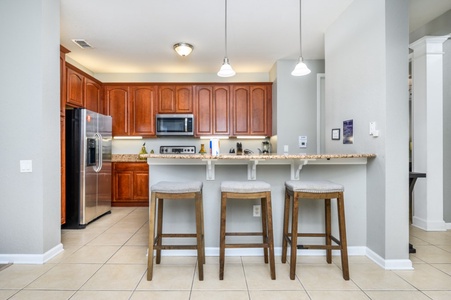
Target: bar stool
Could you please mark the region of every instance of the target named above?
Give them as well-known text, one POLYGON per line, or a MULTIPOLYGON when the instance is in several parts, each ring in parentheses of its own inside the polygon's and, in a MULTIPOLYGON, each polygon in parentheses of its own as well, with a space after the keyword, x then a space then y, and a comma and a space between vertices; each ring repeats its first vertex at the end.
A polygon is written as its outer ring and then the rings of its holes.
POLYGON ((199 280, 203 281, 203 265, 205 261, 204 222, 203 215, 203 210, 202 191, 203 183, 199 181, 183 182, 172 182, 162 181, 151 186, 151 198, 149 220, 149 245, 147 277, 148 282, 152 280, 153 272, 153 266, 154 248, 156 251, 156 264, 160 264, 161 258, 161 249, 171 250, 190 249, 197 249, 198 262, 199 280), (162 229, 163 225, 163 200, 185 200, 187 199, 195 199, 196 229, 196 234, 176 233, 164 234, 162 229), (165 245, 161 242, 163 238, 197 238, 196 245, 165 245), (156 214, 158 214, 157 223, 156 222, 156 214), (156 226, 156 236, 155 233, 155 224, 156 226))
POLYGON ((285 188, 284 220, 283 225, 282 258, 282 263, 286 263, 287 253, 287 248, 288 242, 291 246, 290 273, 290 279, 295 280, 297 249, 326 249, 326 259, 329 264, 332 262, 332 250, 340 250, 343 276, 344 280, 349 280, 349 273, 347 247, 344 204, 343 186, 329 181, 285 181, 285 188), (301 198, 308 199, 324 199, 325 203, 325 233, 298 233, 298 206, 301 198), (339 240, 331 235, 331 199, 337 198, 338 223, 339 227, 339 240), (297 237, 325 237, 325 245, 297 245, 297 237), (292 198, 293 200, 291 204, 292 208, 291 223, 291 233, 288 233, 290 204, 292 198), (332 246, 332 241, 337 244, 332 246))
POLYGON ((222 281, 224 277, 225 248, 263 248, 264 252, 264 260, 267 265, 268 262, 268 248, 269 250, 269 258, 271 279, 276 279, 275 270, 274 248, 273 235, 272 211, 271 200, 271 185, 262 181, 225 181, 221 183, 221 212, 220 235, 220 267, 219 276, 222 281), (261 199, 262 232, 226 232, 226 213, 227 199, 261 199), (262 236, 262 243, 247 243, 238 244, 226 243, 226 236, 262 236))

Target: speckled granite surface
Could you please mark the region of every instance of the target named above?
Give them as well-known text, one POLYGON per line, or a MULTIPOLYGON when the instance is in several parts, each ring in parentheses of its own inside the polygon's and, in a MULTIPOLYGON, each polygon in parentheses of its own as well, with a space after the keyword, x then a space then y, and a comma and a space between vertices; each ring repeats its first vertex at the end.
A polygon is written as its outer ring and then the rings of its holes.
POLYGON ((147 162, 146 158, 140 159, 138 155, 139 154, 112 154, 112 161, 115 162, 143 162, 143 163, 147 162))
POLYGON ((228 154, 216 156, 195 154, 187 155, 179 154, 175 155, 167 154, 152 154, 142 155, 143 158, 174 159, 213 159, 242 160, 252 160, 256 159, 273 160, 305 159, 316 159, 351 158, 372 158, 376 157, 376 154, 364 154, 361 153, 357 154, 322 154, 300 155, 301 154, 293 155, 232 155, 228 155, 228 154))

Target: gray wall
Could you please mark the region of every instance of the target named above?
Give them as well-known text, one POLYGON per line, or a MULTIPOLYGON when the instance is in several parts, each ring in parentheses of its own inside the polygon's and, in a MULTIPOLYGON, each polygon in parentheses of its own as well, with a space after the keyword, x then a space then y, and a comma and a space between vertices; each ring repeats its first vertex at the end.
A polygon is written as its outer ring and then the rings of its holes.
POLYGON ((372 0, 355 0, 341 16, 330 27, 325 36, 326 84, 326 132, 335 127, 341 128, 343 120, 354 119, 354 144, 346 145, 326 138, 326 152, 355 153, 364 152, 377 153, 377 158, 368 162, 367 185, 367 246, 379 256, 386 259, 408 259, 407 245, 408 241, 408 112, 408 1, 372 0), (374 138, 368 134, 369 121, 375 121, 381 136, 374 138))
POLYGON ((317 73, 324 73, 324 60, 306 60, 305 62, 312 72, 305 76, 298 77, 290 75, 296 64, 296 60, 280 60, 275 65, 277 79, 272 87, 276 92, 273 98, 273 106, 277 106, 277 110, 273 111, 273 134, 277 136, 277 153, 282 154, 284 145, 288 145, 290 154, 306 153, 310 154, 317 153, 317 125, 316 121, 317 101, 317 73), (298 146, 298 136, 308 136, 307 148, 301 150, 298 146))
POLYGON ((32 260, 37 261, 45 259, 44 254, 60 246, 60 152, 59 121, 59 0, 1 0, 0 5, 0 35, 5 42, 0 49, 0 81, 2 85, 0 96, 2 107, 0 111, 0 135, 2 142, 0 153, 2 160, 0 170, 0 260, 11 260, 9 254, 22 255, 22 260, 32 260), (19 173, 19 160, 32 160, 33 173, 19 173))
MULTIPOLYGON (((448 117, 451 116, 451 41, 449 38, 443 45, 444 56, 443 57, 443 85, 443 115, 443 148, 444 155, 443 159, 444 163, 443 167, 444 193, 443 199, 444 203, 443 211, 444 215, 444 221, 447 223, 451 223, 451 185, 447 184, 447 183, 451 182, 451 158, 447 154, 451 152, 451 118, 448 117)), ((410 34, 410 44, 425 36, 441 36, 451 34, 451 10, 450 10, 424 26, 416 30, 410 34)))
MULTIPOLYGON (((443 45, 444 54, 443 61, 444 64, 443 69, 444 73, 443 84, 444 82, 443 91, 444 95, 443 104, 443 126, 444 124, 443 133, 444 134, 443 143, 444 163, 443 168, 444 172, 443 176, 444 184, 443 183, 444 191, 444 205, 443 209, 444 215, 444 221, 447 223, 451 223, 451 184, 447 184, 451 182, 451 157, 447 154, 451 153, 451 78, 451 41, 449 38, 443 45)), ((449 31, 451 34, 451 27, 449 31)))

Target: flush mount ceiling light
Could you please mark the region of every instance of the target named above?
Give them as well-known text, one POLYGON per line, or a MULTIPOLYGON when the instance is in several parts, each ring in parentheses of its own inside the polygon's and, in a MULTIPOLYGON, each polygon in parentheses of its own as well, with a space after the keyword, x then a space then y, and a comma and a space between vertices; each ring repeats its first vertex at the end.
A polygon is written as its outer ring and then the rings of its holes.
POLYGON ((227 0, 225 0, 225 56, 223 62, 223 64, 217 74, 220 77, 231 77, 235 75, 236 73, 233 69, 229 63, 229 60, 227 56, 227 0))
POLYGON ((301 76, 309 74, 311 71, 303 61, 302 52, 302 0, 299 0, 299 11, 300 9, 299 17, 299 21, 300 27, 299 25, 300 41, 300 56, 297 64, 291 74, 291 75, 296 76, 301 76))
POLYGON ((181 42, 173 45, 173 49, 182 57, 187 56, 191 53, 194 47, 191 44, 183 42, 181 42))

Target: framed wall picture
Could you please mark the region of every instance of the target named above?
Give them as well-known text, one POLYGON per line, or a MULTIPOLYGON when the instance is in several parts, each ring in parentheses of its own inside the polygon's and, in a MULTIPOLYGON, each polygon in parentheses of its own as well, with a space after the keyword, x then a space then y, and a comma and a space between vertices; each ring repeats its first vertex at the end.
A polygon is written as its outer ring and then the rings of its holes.
POLYGON ((340 140, 340 129, 338 128, 334 128, 333 130, 332 128, 332 132, 331 136, 332 140, 340 140))
POLYGON ((353 144, 354 137, 353 136, 353 121, 352 119, 350 120, 343 121, 343 144, 353 144))

